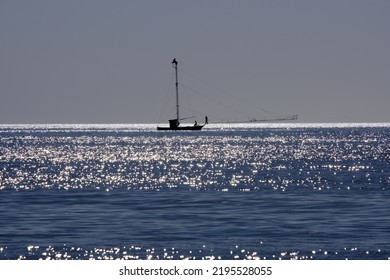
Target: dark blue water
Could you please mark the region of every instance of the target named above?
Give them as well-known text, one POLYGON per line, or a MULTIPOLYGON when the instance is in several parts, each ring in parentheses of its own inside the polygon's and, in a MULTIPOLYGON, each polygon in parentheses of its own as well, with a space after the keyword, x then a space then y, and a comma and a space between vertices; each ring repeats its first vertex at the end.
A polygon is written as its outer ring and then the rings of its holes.
POLYGON ((275 259, 390 259, 390 124, 362 125, 266 125, 210 127, 200 132, 155 132, 153 126, 144 125, 56 126, 51 125, 31 126, 0 125, 0 259, 275 259))

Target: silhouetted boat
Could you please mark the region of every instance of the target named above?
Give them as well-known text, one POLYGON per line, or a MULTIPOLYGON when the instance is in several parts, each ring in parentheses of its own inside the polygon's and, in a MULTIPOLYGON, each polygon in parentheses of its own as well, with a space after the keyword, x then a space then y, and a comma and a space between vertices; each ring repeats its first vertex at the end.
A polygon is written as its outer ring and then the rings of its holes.
POLYGON ((169 120, 169 127, 162 127, 158 126, 156 130, 200 130, 207 124, 208 120, 206 115, 205 119, 205 123, 202 125, 198 125, 196 121, 195 124, 191 126, 182 126, 180 125, 180 121, 185 119, 180 119, 179 104, 178 80, 178 63, 175 57, 172 62, 173 67, 175 68, 176 86, 176 118, 174 119, 169 120))

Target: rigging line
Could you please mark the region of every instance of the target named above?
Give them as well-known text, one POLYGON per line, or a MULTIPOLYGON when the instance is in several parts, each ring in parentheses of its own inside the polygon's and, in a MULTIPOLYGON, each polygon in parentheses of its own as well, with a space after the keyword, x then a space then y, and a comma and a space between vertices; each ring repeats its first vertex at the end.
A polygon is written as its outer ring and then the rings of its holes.
MULTIPOLYGON (((187 91, 191 91, 199 95, 207 98, 213 101, 218 103, 218 101, 213 100, 209 97, 197 91, 186 86, 182 79, 182 75, 180 75, 179 79, 181 91, 181 95, 186 102, 180 106, 195 115, 194 117, 191 117, 196 119, 199 115, 209 115, 210 117, 210 114, 196 110, 195 110, 193 104, 192 106, 192 101, 191 94, 187 91), (188 106, 185 105, 188 104, 188 106)), ((178 71, 183 73, 183 71, 179 69, 178 70, 178 71)))
POLYGON ((173 79, 174 77, 172 75, 170 80, 169 81, 169 85, 168 83, 167 89, 165 93, 165 95, 163 105, 161 108, 159 117, 159 121, 160 123, 162 119, 165 114, 166 109, 168 102, 170 93, 173 91, 173 79))
POLYGON ((221 89, 220 89, 213 85, 207 82, 200 79, 201 78, 196 77, 193 75, 183 70, 178 70, 180 71, 186 75, 187 75, 196 80, 208 86, 221 92, 221 89))
POLYGON ((181 107, 184 107, 185 111, 191 113, 192 117, 189 117, 185 119, 189 119, 191 118, 196 119, 200 116, 204 116, 208 115, 208 116, 213 118, 214 119, 215 119, 213 115, 212 114, 206 113, 203 111, 199 111, 197 110, 192 106, 181 105, 181 107))
MULTIPOLYGON (((185 86, 182 82, 181 87, 191 91, 212 101, 222 106, 235 112, 240 115, 250 118, 249 116, 239 111, 233 107, 223 103, 213 98, 208 95, 202 93, 187 86, 185 86)), ((219 91, 221 92, 220 90, 210 84, 199 79, 189 74, 182 70, 177 70, 179 71, 188 75, 188 76, 192 76, 192 78, 193 78, 209 86, 209 87, 213 87, 219 91)))
POLYGON ((244 103, 248 105, 254 107, 252 108, 258 109, 262 111, 271 115, 275 115, 279 117, 283 117, 288 118, 286 117, 291 117, 291 115, 285 114, 284 114, 277 112, 269 110, 266 109, 253 104, 250 102, 245 101, 247 100, 240 100, 244 103))
POLYGON ((249 102, 241 98, 235 97, 237 96, 232 96, 232 97, 249 106, 250 106, 255 109, 260 110, 268 114, 273 115, 279 116, 288 117, 288 115, 273 111, 266 109, 254 104, 255 103, 249 102))
POLYGON ((183 85, 181 86, 197 94, 214 102, 220 105, 237 113, 238 114, 242 115, 248 118, 250 118, 249 116, 235 109, 234 107, 230 106, 227 105, 205 94, 201 93, 200 92, 183 85))
POLYGON ((181 83, 181 89, 182 87, 181 94, 182 100, 184 100, 185 101, 181 103, 181 108, 185 110, 182 110, 182 112, 184 112, 185 115, 187 113, 184 111, 187 111, 193 112, 193 109, 191 95, 187 93, 186 89, 187 88, 183 87, 183 83, 181 83))
MULTIPOLYGON (((258 109, 267 113, 281 116, 288 117, 290 116, 288 115, 272 111, 266 109, 253 104, 253 103, 247 101, 234 95, 230 94, 229 93, 230 97, 231 97, 250 106, 251 106, 256 109, 258 109)), ((199 78, 185 71, 181 70, 178 70, 185 74, 198 81, 222 93, 224 93, 223 91, 214 85, 202 80, 199 78)))

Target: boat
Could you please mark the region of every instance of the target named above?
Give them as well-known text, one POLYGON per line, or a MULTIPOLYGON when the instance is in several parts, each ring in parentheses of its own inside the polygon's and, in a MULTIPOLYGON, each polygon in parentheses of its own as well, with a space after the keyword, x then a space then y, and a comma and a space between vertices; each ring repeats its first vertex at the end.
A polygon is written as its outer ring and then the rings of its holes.
POLYGON ((203 127, 208 123, 208 119, 206 115, 205 120, 205 121, 203 125, 198 124, 195 120, 195 124, 191 126, 181 126, 180 121, 185 119, 187 118, 180 118, 180 113, 179 108, 180 110, 179 101, 178 79, 178 63, 175 57, 172 62, 172 66, 173 66, 175 70, 176 86, 176 118, 174 119, 170 119, 169 122, 169 126, 165 127, 166 126, 159 126, 158 125, 157 130, 161 130, 182 131, 197 131, 202 130, 203 127))

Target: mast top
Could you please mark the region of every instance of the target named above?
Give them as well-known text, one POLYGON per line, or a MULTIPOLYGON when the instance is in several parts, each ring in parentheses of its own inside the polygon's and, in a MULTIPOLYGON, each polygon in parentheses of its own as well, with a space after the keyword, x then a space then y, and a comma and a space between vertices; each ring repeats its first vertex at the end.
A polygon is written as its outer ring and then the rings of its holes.
POLYGON ((172 64, 176 65, 176 67, 178 63, 175 57, 172 62, 172 64))

